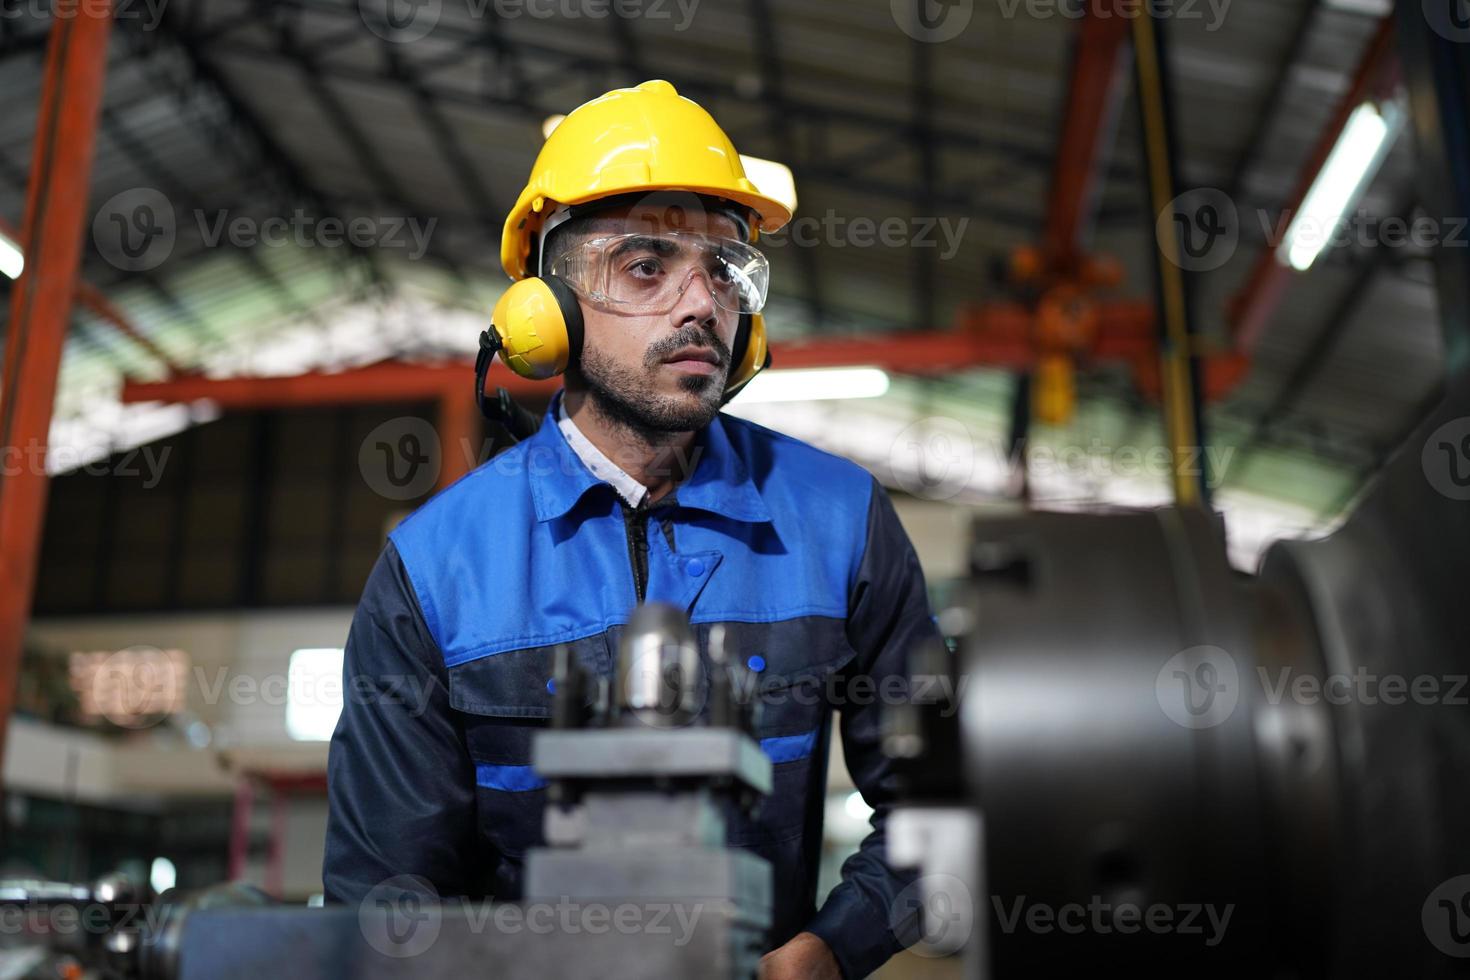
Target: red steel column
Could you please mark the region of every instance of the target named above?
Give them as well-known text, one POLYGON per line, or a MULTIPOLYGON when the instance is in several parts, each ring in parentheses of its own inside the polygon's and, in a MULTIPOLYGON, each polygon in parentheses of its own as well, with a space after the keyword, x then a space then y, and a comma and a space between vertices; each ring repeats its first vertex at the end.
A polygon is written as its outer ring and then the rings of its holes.
POLYGON ((1105 180, 1119 102, 1126 89, 1127 74, 1123 69, 1128 51, 1129 18, 1122 0, 1094 0, 1087 6, 1073 56, 1064 119, 1051 179, 1043 245, 1051 267, 1073 268, 1083 248, 1083 235, 1092 224, 1098 190, 1105 180))
POLYGON ((60 0, 50 34, 21 242, 25 255, 25 270, 14 286, 0 387, 0 636, 0 754, 3 758, 4 733, 13 707, 25 629, 32 601, 46 503, 47 481, 41 448, 47 444, 63 344, 77 283, 91 166, 113 14, 109 0, 60 0))

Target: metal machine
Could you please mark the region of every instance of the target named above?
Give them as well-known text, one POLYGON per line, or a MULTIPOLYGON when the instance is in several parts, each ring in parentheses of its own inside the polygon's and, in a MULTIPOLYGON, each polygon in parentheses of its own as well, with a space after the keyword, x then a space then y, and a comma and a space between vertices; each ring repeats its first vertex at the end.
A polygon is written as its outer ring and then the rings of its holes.
MULTIPOLYGON (((920 945, 938 953, 964 948, 970 976, 1060 976, 1100 967, 1132 976, 1470 977, 1470 557, 1470 259, 1464 249, 1440 248, 1435 255, 1447 369, 1444 397, 1407 436, 1340 529, 1323 540, 1277 542, 1253 579, 1229 569, 1220 525, 1204 511, 1186 509, 1117 515, 1036 514, 978 524, 970 551, 969 588, 940 621, 958 638, 958 651, 914 651, 914 702, 894 712, 886 750, 907 763, 909 804, 890 823, 890 858, 923 869, 917 900, 927 913, 920 945)), ((1470 54, 1430 17, 1436 4, 1400 3, 1397 24, 1418 139, 1422 204, 1431 215, 1463 215, 1470 204, 1470 54)))
MULTIPOLYGON (((1470 508, 1431 490, 1421 464, 1446 420, 1470 418, 1470 386, 1462 385, 1396 461, 1346 526, 1323 541, 1279 543, 1254 581, 1231 573, 1218 527, 1201 512, 1172 510, 1119 516, 1048 514, 987 523, 976 530, 967 595, 947 616, 962 639, 952 665, 933 652, 918 657, 916 679, 961 695, 906 707, 887 738, 891 753, 914 761, 910 796, 922 805, 893 817, 891 846, 936 877, 944 909, 972 908, 973 919, 951 922, 950 936, 972 941, 977 970, 1000 976, 1053 975, 1102 961, 1139 975, 1321 977, 1462 975, 1470 949, 1470 878, 1453 881, 1470 870, 1470 622, 1462 615, 1468 559, 1440 542, 1470 540, 1470 508), (984 848, 934 830, 968 809, 983 825, 984 848)), ((930 923, 931 940, 945 941, 944 923, 930 923)))
POLYGON ((753 686, 741 683, 718 635, 712 637, 707 669, 682 612, 656 604, 637 608, 622 636, 616 682, 584 674, 566 650, 557 657, 552 726, 537 736, 533 764, 548 784, 545 847, 528 852, 523 902, 496 904, 437 899, 428 883, 409 875, 380 884, 357 907, 305 908, 276 905, 255 888, 234 884, 156 899, 125 881, 109 877, 90 887, 40 882, 0 882, 0 922, 19 926, 0 930, 0 975, 18 978, 88 975, 126 980, 259 980, 264 976, 290 976, 293 980, 451 978, 473 975, 620 977, 754 977, 770 920, 771 870, 764 858, 726 845, 726 818, 740 807, 754 807, 771 788, 771 763, 750 734, 752 705, 740 699, 753 686))

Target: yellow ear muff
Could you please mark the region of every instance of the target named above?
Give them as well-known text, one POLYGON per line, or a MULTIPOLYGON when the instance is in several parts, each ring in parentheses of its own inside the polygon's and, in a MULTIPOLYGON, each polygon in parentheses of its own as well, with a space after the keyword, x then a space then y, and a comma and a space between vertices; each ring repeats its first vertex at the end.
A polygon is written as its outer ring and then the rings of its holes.
POLYGON ((757 312, 746 317, 747 322, 741 328, 746 336, 737 339, 734 350, 737 360, 728 377, 721 404, 725 404, 762 370, 770 366, 771 360, 763 315, 757 312))
POLYGON ((518 281, 509 286, 494 307, 492 314, 492 327, 500 341, 500 357, 517 375, 535 380, 545 380, 563 373, 581 351, 583 327, 580 307, 571 288, 556 277, 533 278, 518 281))

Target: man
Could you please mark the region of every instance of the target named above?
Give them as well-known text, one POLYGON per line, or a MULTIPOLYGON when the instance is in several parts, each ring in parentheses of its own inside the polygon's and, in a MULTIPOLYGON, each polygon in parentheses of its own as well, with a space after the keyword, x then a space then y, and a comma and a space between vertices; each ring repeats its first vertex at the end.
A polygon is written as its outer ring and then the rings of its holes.
POLYGON ((687 612, 702 644, 723 623, 729 649, 759 675, 762 705, 756 734, 773 761, 774 791, 753 816, 734 820, 729 840, 770 860, 776 882, 771 951, 761 962, 765 977, 864 977, 897 951, 895 899, 908 880, 885 864, 884 821, 895 794, 894 771, 879 747, 883 706, 875 691, 892 692, 912 646, 937 639, 917 559, 883 489, 860 467, 718 410, 763 364, 767 266, 753 240, 789 220, 790 210, 749 183, 731 143, 709 115, 662 80, 612 92, 576 110, 552 133, 506 226, 501 260, 515 282, 495 310, 493 344, 512 367, 530 376, 565 375, 539 431, 438 495, 394 530, 367 584, 347 644, 347 690, 387 692, 387 677, 424 698, 349 696, 332 743, 329 770, 331 805, 324 876, 329 899, 352 902, 396 874, 422 875, 439 894, 517 898, 525 850, 540 843, 544 787, 529 764, 532 737, 549 714, 552 650, 564 643, 588 669, 610 677, 620 632, 637 602, 663 600, 687 612), (838 708, 847 766, 874 813, 873 829, 818 912, 815 906, 831 710, 838 708))

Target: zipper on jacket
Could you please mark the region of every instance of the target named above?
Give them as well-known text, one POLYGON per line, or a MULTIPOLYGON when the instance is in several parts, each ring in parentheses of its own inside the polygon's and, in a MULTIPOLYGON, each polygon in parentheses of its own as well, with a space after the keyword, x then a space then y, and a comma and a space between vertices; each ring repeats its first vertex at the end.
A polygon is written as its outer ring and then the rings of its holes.
POLYGON ((621 503, 625 524, 630 562, 633 574, 637 602, 641 604, 645 599, 648 574, 648 551, 647 530, 648 512, 646 508, 630 508, 625 502, 621 503))

